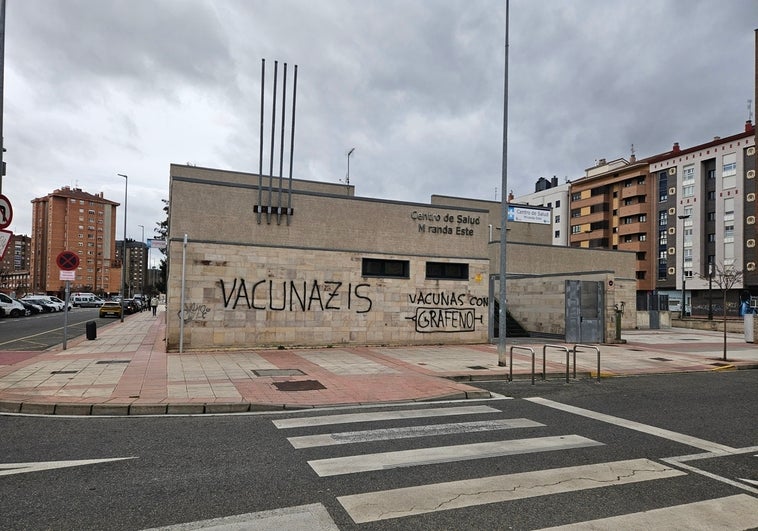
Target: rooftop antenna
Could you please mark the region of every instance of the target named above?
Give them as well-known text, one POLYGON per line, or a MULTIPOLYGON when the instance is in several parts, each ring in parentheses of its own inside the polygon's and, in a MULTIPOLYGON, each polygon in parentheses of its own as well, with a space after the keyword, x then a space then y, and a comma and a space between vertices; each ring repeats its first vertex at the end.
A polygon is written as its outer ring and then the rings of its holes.
POLYGON ((498 197, 498 188, 496 185, 494 192, 494 200, 497 201, 498 197))
POLYGON ((347 156, 347 172, 345 182, 347 188, 347 192, 349 195, 350 177, 350 157, 353 153, 355 150, 355 146, 348 151, 347 156))
POLYGON ((752 106, 752 100, 750 99, 747 100, 748 117, 748 121, 752 122, 753 117, 752 106))

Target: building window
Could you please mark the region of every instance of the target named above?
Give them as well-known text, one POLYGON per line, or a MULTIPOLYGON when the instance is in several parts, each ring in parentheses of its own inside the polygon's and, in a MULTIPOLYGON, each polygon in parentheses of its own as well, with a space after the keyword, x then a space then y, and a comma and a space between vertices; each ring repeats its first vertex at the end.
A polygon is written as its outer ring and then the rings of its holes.
POLYGON ((365 258, 362 261, 362 276, 369 276, 392 277, 403 278, 409 278, 409 261, 399 260, 373 259, 365 258))
POLYGON ((557 207, 555 208, 559 208, 561 204, 561 201, 560 200, 556 200, 555 206, 557 207))
POLYGON ((660 211, 659 214, 659 226, 666 226, 668 223, 668 215, 667 211, 660 211))
POLYGON ((452 263, 426 262, 426 279, 453 280, 468 280, 469 276, 469 265, 465 263, 452 263))
POLYGON ((646 216, 645 214, 641 214, 638 219, 640 223, 645 222, 646 222, 646 216))
POLYGON ((683 169, 683 173, 682 184, 693 184, 695 179, 694 166, 690 165, 683 169))
POLYGON ((637 271, 636 274, 636 279, 639 280, 644 280, 646 275, 646 272, 644 271, 637 271))
POLYGON ((682 193, 683 197, 693 197, 694 195, 694 185, 687 185, 682 187, 682 193))
POLYGON ((554 238, 559 238, 560 236, 560 230, 556 230, 555 232, 554 230, 554 238))
POLYGON ((581 225, 573 225, 571 228, 572 234, 579 234, 581 231, 581 225))
POLYGON ((710 200, 715 200, 716 198, 716 192, 712 190, 707 192, 707 199, 710 200))
POLYGON ((581 194, 580 192, 576 192, 571 195, 571 200, 573 201, 577 201, 581 200, 581 194))
POLYGON ((639 234, 638 238, 639 239, 637 240, 641 242, 646 241, 646 234, 642 233, 643 234, 639 234))
POLYGON ((554 220, 556 224, 559 223, 561 218, 560 215, 556 215, 554 220))

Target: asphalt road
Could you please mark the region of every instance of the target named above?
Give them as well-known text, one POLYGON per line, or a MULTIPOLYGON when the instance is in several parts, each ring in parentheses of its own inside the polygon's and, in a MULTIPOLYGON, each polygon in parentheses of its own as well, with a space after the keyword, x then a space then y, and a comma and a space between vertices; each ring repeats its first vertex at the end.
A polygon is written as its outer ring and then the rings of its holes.
MULTIPOLYGON (((40 351, 63 343, 64 335, 64 312, 56 312, 52 313, 45 313, 16 318, 5 317, 0 319, 0 351, 40 351)), ((75 308, 69 311, 66 332, 67 341, 82 335, 86 332, 86 322, 93 320, 96 321, 98 329, 114 321, 114 318, 100 319, 98 315, 99 308, 75 308)))
POLYGON ((758 431, 756 427, 758 370, 627 378, 537 385, 487 381, 480 386, 515 397, 491 400, 398 405, 391 407, 353 407, 228 416, 87 418, 0 416, 0 511, 3 529, 141 529, 227 517, 246 523, 234 529, 534 529, 727 498, 729 515, 739 514, 736 501, 755 503, 758 499, 758 465, 758 431), (571 488, 576 477, 629 460, 659 469, 660 477, 646 477, 644 469, 606 479, 591 488, 571 488), (419 489, 419 504, 432 503, 427 513, 407 515, 393 508, 368 517, 350 503, 365 500, 369 509, 381 507, 385 499, 417 509, 413 489, 419 489), (496 477, 519 482, 515 488, 473 488, 474 494, 451 496, 445 490, 463 479, 476 483, 496 477), (89 459, 119 460, 32 471, 29 464, 89 459), (306 506, 322 513, 327 523, 292 519, 291 508, 306 506), (716 448, 732 450, 716 457, 717 452, 672 465, 672 458, 706 453, 716 448), (526 490, 512 499, 479 504, 483 495, 508 496, 526 490), (253 512, 281 510, 267 526, 253 512), (381 412, 402 417, 382 420, 368 416, 381 412), (461 507, 441 510, 448 503, 461 503, 461 507), (436 506, 435 496, 449 496, 436 506), (491 454, 477 455, 483 447, 491 454))

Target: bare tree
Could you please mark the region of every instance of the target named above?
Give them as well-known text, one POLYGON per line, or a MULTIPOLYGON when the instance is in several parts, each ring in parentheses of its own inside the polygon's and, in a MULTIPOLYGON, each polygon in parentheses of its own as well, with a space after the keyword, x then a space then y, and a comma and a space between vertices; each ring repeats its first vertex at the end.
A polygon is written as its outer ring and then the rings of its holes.
POLYGON ((713 277, 713 281, 722 292, 722 308, 723 330, 723 360, 727 360, 727 295, 730 290, 742 284, 743 276, 743 271, 739 270, 735 270, 732 266, 727 266, 714 264, 713 277))

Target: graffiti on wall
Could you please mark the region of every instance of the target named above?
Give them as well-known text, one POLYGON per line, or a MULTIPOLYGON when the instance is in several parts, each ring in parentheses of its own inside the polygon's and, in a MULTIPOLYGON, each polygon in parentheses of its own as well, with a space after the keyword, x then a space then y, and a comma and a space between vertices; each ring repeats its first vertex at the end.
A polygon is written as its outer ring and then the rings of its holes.
MULTIPOLYGON (((194 321, 200 321, 205 320, 206 315, 212 310, 204 304, 192 303, 185 302, 183 316, 184 323, 188 323, 194 321)), ((177 312, 180 319, 182 318, 182 312, 177 312)))
POLYGON ((373 303, 367 292, 371 284, 363 283, 354 284, 337 281, 288 281, 258 280, 248 286, 243 278, 234 278, 231 284, 219 279, 223 302, 225 309, 235 309, 239 307, 248 309, 282 311, 334 311, 347 310, 361 314, 371 312, 373 303))
POLYGON ((483 315, 477 315, 477 308, 488 307, 488 297, 480 297, 464 293, 444 292, 419 292, 408 295, 410 304, 417 305, 414 315, 406 318, 415 322, 415 328, 417 333, 457 333, 472 332, 476 330, 476 322, 483 324, 483 315))

